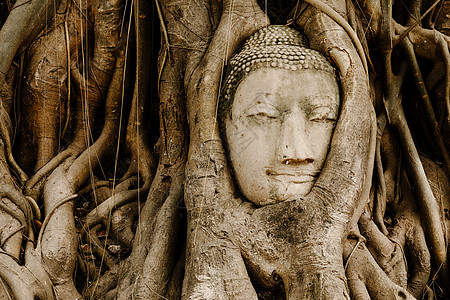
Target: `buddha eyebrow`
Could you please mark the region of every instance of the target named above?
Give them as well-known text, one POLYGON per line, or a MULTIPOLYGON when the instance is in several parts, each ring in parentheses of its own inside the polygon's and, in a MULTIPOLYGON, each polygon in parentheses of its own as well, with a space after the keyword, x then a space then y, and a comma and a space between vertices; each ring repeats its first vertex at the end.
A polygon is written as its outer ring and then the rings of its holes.
MULTIPOLYGON (((314 103, 316 101, 322 101, 326 99, 326 100, 330 100, 333 102, 330 104, 334 104, 336 102, 334 97, 333 97, 329 95, 324 95, 316 94, 318 95, 313 95, 304 97, 304 99, 310 101, 312 103, 314 103)), ((339 99, 336 101, 339 102, 339 99)))
POLYGON ((302 101, 302 106, 306 108, 313 109, 319 107, 339 107, 339 99, 336 100, 336 99, 328 95, 314 95, 312 96, 308 96, 303 98, 302 101), (324 104, 324 99, 327 103, 324 104))
POLYGON ((257 104, 261 103, 265 103, 273 105, 273 103, 275 100, 275 95, 274 93, 266 92, 260 92, 255 94, 254 100, 257 104))
POLYGON ((301 107, 306 111, 312 112, 317 109, 323 107, 330 109, 330 110, 332 113, 337 115, 339 109, 338 105, 334 105, 334 103, 322 104, 313 104, 309 102, 306 102, 302 103, 301 107))

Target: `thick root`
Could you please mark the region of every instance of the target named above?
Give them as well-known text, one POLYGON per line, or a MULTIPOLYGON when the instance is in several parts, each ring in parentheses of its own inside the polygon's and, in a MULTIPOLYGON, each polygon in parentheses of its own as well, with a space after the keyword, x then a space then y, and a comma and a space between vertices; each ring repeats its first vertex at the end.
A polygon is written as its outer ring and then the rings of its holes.
POLYGON ((70 159, 58 167, 49 177, 44 189, 44 202, 46 209, 46 218, 49 218, 47 225, 43 230, 42 239, 38 241, 38 248, 42 254, 42 262, 54 285, 57 298, 64 299, 81 299, 81 295, 76 290, 73 280, 73 275, 75 268, 78 245, 78 238, 73 215, 73 201, 62 204, 57 207, 61 201, 72 196, 75 191, 72 184, 67 179, 67 171, 68 167, 71 163, 70 159), (49 214, 54 211, 53 215, 49 214))
POLYGON ((395 284, 378 265, 364 244, 357 244, 356 241, 348 240, 344 246, 344 255, 347 259, 347 267, 346 274, 352 299, 370 300, 368 299, 376 300, 389 299, 404 300, 408 299, 412 300, 416 299, 405 289, 395 284))

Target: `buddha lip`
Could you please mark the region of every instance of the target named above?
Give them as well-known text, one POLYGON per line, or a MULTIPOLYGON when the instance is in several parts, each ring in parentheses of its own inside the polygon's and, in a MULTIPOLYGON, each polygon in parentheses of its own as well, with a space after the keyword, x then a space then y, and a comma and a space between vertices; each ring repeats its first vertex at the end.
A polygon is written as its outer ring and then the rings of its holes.
POLYGON ((309 182, 315 180, 317 176, 318 172, 311 171, 307 170, 302 171, 286 170, 273 170, 269 169, 265 171, 267 175, 276 177, 278 180, 282 179, 286 179, 282 181, 289 181, 295 183, 300 183, 309 182))

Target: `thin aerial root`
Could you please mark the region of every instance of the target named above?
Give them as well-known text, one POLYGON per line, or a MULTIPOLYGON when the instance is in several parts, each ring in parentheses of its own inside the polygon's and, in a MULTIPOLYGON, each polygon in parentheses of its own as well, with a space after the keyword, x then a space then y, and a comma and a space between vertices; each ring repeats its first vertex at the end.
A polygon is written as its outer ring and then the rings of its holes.
MULTIPOLYGON (((66 117, 64 126, 61 134, 63 137, 65 133, 69 124, 70 117, 71 111, 70 98, 71 100, 71 80, 70 76, 71 72, 69 71, 67 73, 67 100, 66 117)), ((65 17, 64 24, 64 30, 66 43, 67 59, 67 70, 71 69, 70 58, 71 58, 70 51, 70 43, 68 25, 68 13, 65 17)))
POLYGON ((23 213, 25 217, 26 223, 25 223, 27 230, 30 223, 31 225, 31 220, 33 215, 32 210, 27 200, 24 196, 13 187, 8 185, 3 185, 1 190, 0 193, 0 197, 7 198, 20 209, 23 213))
POLYGON ((41 214, 40 209, 38 205, 35 200, 31 197, 29 196, 25 196, 25 197, 28 201, 33 211, 33 212, 35 219, 40 220, 41 218, 41 214))
POLYGON ((409 39, 405 39, 402 45, 405 51, 410 63, 413 73, 417 88, 421 96, 421 99, 425 109, 425 114, 428 121, 430 125, 433 136, 443 160, 444 160, 444 169, 450 178, 450 157, 447 150, 443 140, 442 134, 436 119, 430 99, 421 74, 420 67, 419 67, 412 43, 409 39))
POLYGON ((439 36, 439 43, 441 48, 443 59, 445 63, 445 67, 446 71, 445 76, 445 101, 447 118, 447 122, 450 122, 450 53, 448 44, 443 35, 439 36))
POLYGON ((443 0, 436 0, 424 14, 419 18, 410 26, 403 32, 401 33, 399 37, 396 38, 393 44, 392 48, 393 48, 403 41, 404 39, 408 34, 410 32, 420 23, 423 19, 424 18, 435 8, 437 4, 438 4, 443 0))
POLYGON ((383 118, 379 118, 378 122, 378 126, 376 142, 375 163, 376 170, 378 183, 376 197, 374 213, 374 221, 378 226, 381 231, 386 235, 388 234, 387 228, 384 223, 384 213, 385 215, 387 197, 386 196, 386 185, 381 156, 381 139, 386 123, 386 114, 382 114, 383 118))
POLYGON ((159 0, 157 0, 155 1, 159 19, 160 19, 160 24, 161 24, 164 37, 166 44, 167 49, 166 50, 170 61, 170 45, 167 28, 166 27, 163 14, 162 14, 159 2, 159 0))
POLYGON ((365 242, 360 239, 357 239, 357 242, 351 251, 347 258, 344 268, 345 272, 347 270, 349 263, 357 248, 361 243, 363 243, 365 242))
POLYGON ((20 167, 15 160, 12 153, 11 136, 12 125, 9 117, 2 105, 0 109, 0 135, 4 144, 5 148, 6 156, 9 164, 13 170, 18 175, 22 182, 26 182, 28 179, 28 177, 24 171, 20 167))
POLYGON ((42 224, 37 241, 38 244, 41 244, 42 237, 46 227, 52 216, 57 209, 58 208, 62 205, 78 197, 78 194, 74 194, 74 195, 69 196, 61 200, 53 206, 52 210, 48 213, 42 224))

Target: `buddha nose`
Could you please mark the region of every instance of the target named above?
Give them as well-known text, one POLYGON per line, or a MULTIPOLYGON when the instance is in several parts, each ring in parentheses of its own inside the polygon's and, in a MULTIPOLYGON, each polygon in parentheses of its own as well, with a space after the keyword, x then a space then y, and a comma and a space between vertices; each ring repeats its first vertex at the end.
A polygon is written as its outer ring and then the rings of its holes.
POLYGON ((279 139, 278 152, 279 161, 284 164, 302 164, 311 163, 315 160, 314 157, 313 152, 310 147, 309 139, 306 132, 306 123, 303 116, 291 114, 293 115, 287 115, 281 127, 281 134, 279 139))

